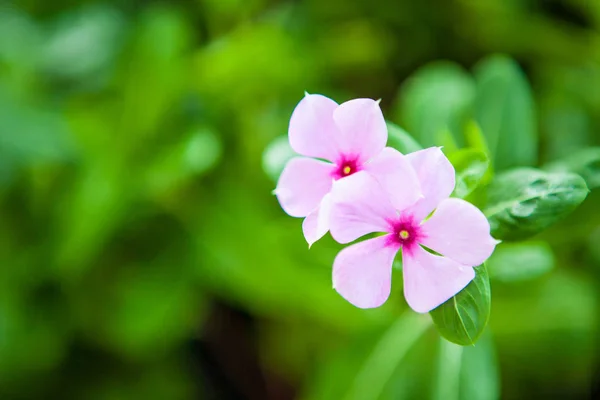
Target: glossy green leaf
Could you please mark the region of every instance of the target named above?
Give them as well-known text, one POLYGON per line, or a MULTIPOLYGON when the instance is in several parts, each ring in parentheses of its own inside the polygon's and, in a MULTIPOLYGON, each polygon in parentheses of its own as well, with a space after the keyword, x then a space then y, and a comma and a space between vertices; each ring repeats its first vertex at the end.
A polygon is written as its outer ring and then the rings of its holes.
POLYGON ((498 246, 488 261, 486 262, 491 279, 506 282, 524 281, 534 279, 550 271, 554 266, 555 262, 554 255, 551 248, 546 242, 537 241, 535 242, 503 243, 498 246))
POLYGON ((386 121, 387 126, 388 130, 388 137, 387 146, 395 149, 399 151, 404 154, 406 154, 420 150, 423 148, 411 135, 399 126, 390 121, 386 121))
POLYGON ((297 155, 292 149, 286 136, 280 136, 273 140, 264 150, 262 158, 262 166, 264 171, 273 181, 277 181, 286 163, 292 158, 297 155))
POLYGON ((489 160, 485 153, 479 150, 471 149, 463 149, 451 154, 449 158, 455 169, 456 175, 456 184, 452 196, 461 198, 465 198, 477 188, 481 183, 489 167, 489 160))
POLYGON ((491 154, 496 169, 500 170, 515 166, 525 166, 534 165, 537 159, 538 143, 535 121, 535 109, 530 88, 525 76, 516 63, 507 57, 496 55, 481 61, 475 68, 474 73, 477 84, 476 111, 477 120, 490 146, 491 154))
POLYGON ((448 340, 454 343, 465 346, 474 344, 482 333, 487 324, 490 313, 491 294, 488 274, 484 264, 475 268, 476 276, 463 290, 443 304, 430 312, 432 319, 441 335, 448 340))
POLYGON ((493 237, 502 240, 516 240, 526 238, 542 231, 572 212, 586 197, 589 191, 584 180, 580 176, 570 173, 549 173, 531 168, 519 168, 504 173, 498 176, 488 188, 488 206, 484 212, 490 222, 493 237))
POLYGON ((580 150, 563 159, 548 164, 544 166, 544 169, 553 172, 573 172, 582 176, 590 190, 595 188, 600 187, 600 148, 598 147, 580 150))
POLYGON ((451 131, 459 146, 464 143, 462 129, 471 114, 475 93, 475 85, 471 76, 458 65, 448 62, 437 62, 426 66, 419 70, 407 80, 401 89, 399 101, 395 110, 395 116, 404 123, 407 129, 414 134, 416 139, 425 147, 439 145, 438 138, 446 130, 451 131))

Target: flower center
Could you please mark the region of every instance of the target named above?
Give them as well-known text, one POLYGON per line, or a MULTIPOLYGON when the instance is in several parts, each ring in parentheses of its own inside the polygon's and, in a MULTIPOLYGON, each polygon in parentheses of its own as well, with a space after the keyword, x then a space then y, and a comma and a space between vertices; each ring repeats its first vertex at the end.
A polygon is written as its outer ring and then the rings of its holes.
POLYGON ((402 246, 403 251, 410 253, 424 236, 420 224, 414 220, 413 216, 409 214, 402 214, 395 220, 390 222, 390 226, 392 234, 391 238, 398 244, 402 246))
POLYGON ((336 163, 337 167, 332 174, 333 178, 337 180, 351 175, 361 170, 357 157, 349 156, 344 156, 336 163))

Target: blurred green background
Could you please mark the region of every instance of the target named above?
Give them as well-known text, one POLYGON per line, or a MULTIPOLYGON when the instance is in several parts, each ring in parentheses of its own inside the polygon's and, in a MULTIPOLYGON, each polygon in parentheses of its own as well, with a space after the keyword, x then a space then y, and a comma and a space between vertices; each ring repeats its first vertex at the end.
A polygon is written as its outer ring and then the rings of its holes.
MULTIPOLYGON (((381 98, 385 116, 419 136, 425 146, 441 143, 419 124, 463 106, 460 100, 484 62, 496 62, 509 67, 518 84, 517 117, 508 116, 511 139, 494 161, 498 170, 515 165, 544 165, 600 143, 600 3, 595 0, 449 0, 445 2, 349 0, 190 0, 152 1, 0 0, 0 399, 534 399, 590 399, 600 397, 599 289, 600 285, 600 194, 593 189, 585 203, 563 222, 515 249, 501 248, 489 267, 492 278, 491 324, 478 344, 463 349, 441 340, 427 317, 407 311, 396 270, 392 296, 381 309, 359 310, 343 300, 331 287, 331 264, 340 246, 327 237, 308 251, 299 220, 284 215, 271 191, 276 184, 267 172, 282 154, 272 150, 263 163, 263 152, 274 139, 285 136, 291 112, 305 91, 324 94, 340 102, 357 97, 381 98), (427 69, 450 69, 460 77, 448 86, 441 85, 427 69), (494 273, 494 261, 530 271, 513 280, 510 268, 494 273), (530 146, 523 159, 511 160, 527 134, 530 146), (423 100, 415 112, 414 98, 423 100)), ((586 178, 590 189, 599 184, 600 163, 591 152, 586 178)), ((491 89, 485 103, 492 111, 501 108, 505 93, 491 89)))

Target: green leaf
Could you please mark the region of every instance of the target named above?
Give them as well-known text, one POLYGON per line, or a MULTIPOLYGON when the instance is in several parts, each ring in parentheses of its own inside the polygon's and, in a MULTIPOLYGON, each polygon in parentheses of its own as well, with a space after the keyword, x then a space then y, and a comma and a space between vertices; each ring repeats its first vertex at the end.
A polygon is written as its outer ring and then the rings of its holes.
POLYGON ((600 187, 600 150, 599 146, 594 148, 587 148, 574 153, 563 159, 545 165, 543 168, 552 172, 573 172, 582 176, 590 190, 595 188, 600 187))
POLYGON ((264 171, 272 180, 276 182, 287 162, 297 154, 292 149, 286 136, 281 136, 274 139, 264 150, 262 160, 262 166, 264 171))
POLYGON ((477 120, 480 125, 490 147, 491 155, 496 169, 500 170, 515 166, 527 166, 536 164, 538 148, 538 141, 535 123, 535 109, 529 84, 516 62, 504 56, 496 55, 481 61, 475 68, 474 73, 477 84, 476 111, 477 120))
POLYGON ((477 188, 481 183, 488 170, 489 164, 489 160, 486 154, 479 150, 471 149, 463 149, 451 154, 449 158, 455 169, 456 175, 456 184, 452 196, 461 198, 465 198, 477 188))
POLYGON ((554 255, 551 248, 546 242, 537 241, 535 242, 505 243, 500 244, 486 263, 491 278, 503 282, 509 282, 524 281, 534 279, 550 271, 554 266, 555 262, 554 255))
POLYGON ((538 142, 535 124, 535 108, 529 85, 523 73, 515 61, 503 56, 497 55, 481 61, 475 68, 474 74, 477 85, 476 116, 489 145, 496 169, 500 170, 511 167, 532 165, 536 164, 538 142))
POLYGON ((489 279, 485 264, 475 268, 476 276, 463 290, 443 304, 430 312, 432 319, 441 335, 448 340, 454 343, 465 346, 474 344, 482 333, 487 324, 489 318, 491 297, 490 291, 489 279))
POLYGON ((399 151, 404 154, 406 154, 420 150, 423 148, 412 136, 403 129, 397 125, 389 121, 386 121, 387 126, 388 130, 388 137, 387 146, 395 149, 399 151))
POLYGON ((474 149, 479 150, 484 153, 487 157, 489 161, 489 165, 485 175, 482 180, 481 184, 487 184, 492 180, 494 173, 492 159, 490 150, 485 137, 482 132, 480 127, 476 121, 471 120, 466 124, 465 129, 465 137, 468 147, 474 149))
POLYGON ((489 157, 490 152, 488 144, 486 139, 478 123, 473 120, 469 120, 465 126, 464 133, 467 147, 482 151, 489 157))
POLYGON ((450 155, 456 152, 460 149, 453 135, 449 130, 446 129, 440 132, 439 131, 437 138, 436 143, 443 148, 443 152, 447 155, 450 155))
MULTIPOLYGON (((593 116, 576 96, 567 95, 564 90, 553 87, 546 89, 549 96, 545 94, 541 96, 539 110, 541 123, 544 133, 543 155, 545 160, 560 160, 577 152, 595 142, 594 138, 595 130, 593 116)), ((565 84, 569 86, 568 79, 564 79, 565 84)))
POLYGON ((586 197, 589 191, 584 180, 580 176, 570 173, 547 173, 543 171, 531 168, 519 168, 504 173, 498 176, 488 188, 488 207, 484 212, 490 222, 493 237, 503 240, 517 240, 529 237, 542 231, 572 212, 586 197))
POLYGON ((404 123, 407 129, 414 134, 416 139, 425 147, 440 145, 437 141, 441 133, 446 130, 450 131, 459 146, 464 144, 462 129, 471 114, 475 95, 475 84, 471 76, 458 65, 450 62, 437 62, 424 67, 411 76, 401 88, 399 100, 395 110, 395 116, 404 123))

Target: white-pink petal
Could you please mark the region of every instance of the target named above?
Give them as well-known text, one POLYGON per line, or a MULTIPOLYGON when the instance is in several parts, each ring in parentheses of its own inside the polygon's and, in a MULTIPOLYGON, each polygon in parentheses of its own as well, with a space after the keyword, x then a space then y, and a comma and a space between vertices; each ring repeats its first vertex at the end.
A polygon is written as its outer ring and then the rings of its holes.
POLYGON ((320 206, 306 217, 303 222, 302 227, 305 238, 310 247, 325 235, 329 229, 329 223, 331 203, 330 194, 326 194, 321 201, 320 206))
POLYGON ((275 193, 284 211, 291 216, 296 217, 305 217, 313 211, 318 208, 323 197, 330 191, 333 181, 332 175, 335 165, 310 158, 297 157, 290 160, 285 167, 280 176, 275 193))
POLYGON ((334 101, 322 95, 313 95, 307 94, 299 103, 294 110, 290 120, 289 129, 289 138, 290 144, 293 150, 298 153, 305 156, 325 159, 333 162, 337 161, 339 153, 337 142, 340 135, 333 119, 333 113, 338 108, 338 104, 334 101))
POLYGON ((489 222, 479 209, 463 199, 450 198, 441 202, 432 216, 422 226, 425 237, 421 240, 422 244, 435 251, 464 265, 477 266, 481 264, 490 257, 497 243, 491 236, 489 222))
POLYGON ((426 313, 444 303, 459 292, 476 276, 473 267, 462 265, 448 258, 431 254, 419 246, 415 246, 411 253, 403 252, 403 263, 404 293, 408 304, 415 312, 426 313))
POLYGON ((341 179, 335 182, 331 191, 330 230, 332 237, 340 243, 349 243, 364 235, 374 232, 387 232, 390 228, 388 221, 396 217, 396 211, 390 202, 387 194, 375 178, 366 172, 362 171, 341 179))
POLYGON ((455 185, 455 171, 451 163, 443 153, 439 147, 432 147, 409 154, 406 156, 412 165, 419 179, 421 190, 424 198, 420 200, 412 207, 410 211, 418 220, 422 220, 434 210, 441 201, 449 197, 453 190, 455 185))
POLYGON ((368 172, 374 176, 388 195, 391 203, 398 210, 403 210, 412 205, 422 197, 419 180, 416 173, 407 157, 398 151, 390 147, 386 147, 367 164, 364 166, 364 170, 368 172))
POLYGON ((333 288, 349 302, 359 308, 372 308, 381 306, 389 296, 391 288, 391 277, 393 260, 398 250, 398 245, 390 241, 387 235, 361 242, 345 248, 336 257, 333 268, 333 288))
POLYGON ((377 154, 385 147, 387 140, 387 129, 383 115, 378 103, 371 99, 354 99, 340 105, 333 113, 333 118, 339 131, 340 137, 338 141, 339 149, 347 156, 357 156, 360 161, 364 163, 377 154))

